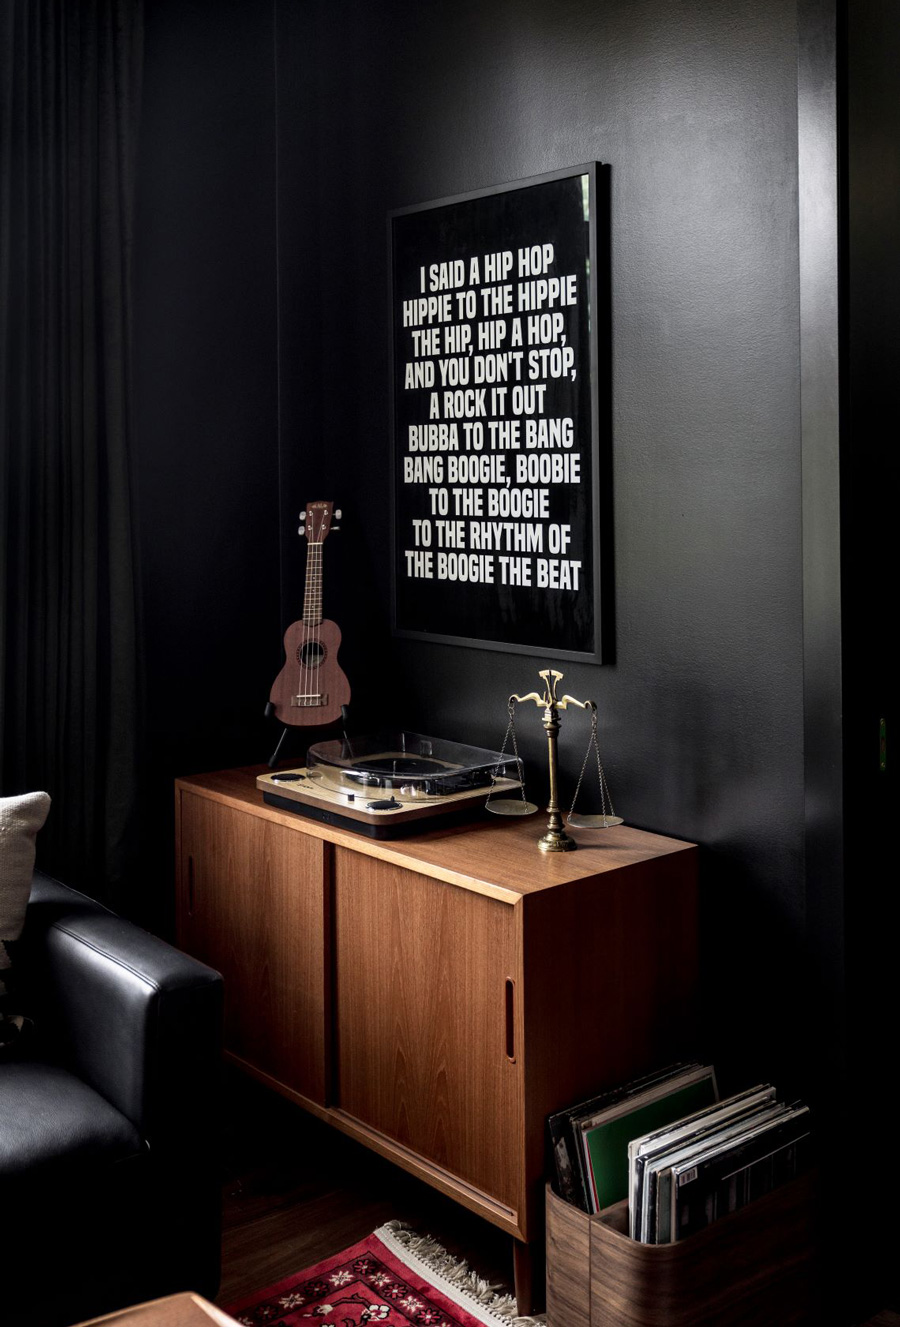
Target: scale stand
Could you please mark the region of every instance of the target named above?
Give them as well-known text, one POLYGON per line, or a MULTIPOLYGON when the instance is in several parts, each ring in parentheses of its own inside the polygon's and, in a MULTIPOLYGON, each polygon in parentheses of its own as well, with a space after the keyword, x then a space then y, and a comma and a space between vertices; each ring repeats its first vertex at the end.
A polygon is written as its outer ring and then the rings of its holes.
POLYGON ((559 711, 572 705, 591 712, 592 720, 590 738, 567 822, 574 827, 604 828, 623 823, 620 817, 615 817, 600 759, 597 735, 597 706, 592 700, 580 701, 568 694, 557 699, 557 687, 564 675, 557 670, 548 669, 538 671, 545 684, 545 693, 530 692, 523 696, 512 694, 508 701, 509 720, 500 758, 505 754, 507 742, 511 734, 522 793, 521 800, 506 798, 492 800, 492 793, 487 796, 486 809, 496 814, 511 816, 528 815, 537 810, 536 804, 526 801, 522 763, 518 753, 514 713, 516 704, 531 701, 544 709, 542 721, 547 734, 550 794, 547 831, 538 841, 539 850, 546 852, 572 851, 578 845, 565 831, 558 801, 558 769, 557 740, 560 727, 559 711), (599 814, 580 815, 574 810, 592 746, 596 752, 602 809, 599 814))
MULTIPOLYGON (((268 768, 273 769, 278 761, 282 745, 289 730, 299 725, 283 725, 275 748, 267 763, 268 768)), ((345 705, 341 707, 341 721, 342 734, 345 741, 349 741, 347 734, 347 728, 349 724, 349 706, 345 705)), ((269 717, 274 713, 275 707, 271 701, 265 706, 265 716, 269 717)), ((311 725, 302 725, 306 727, 311 725)))

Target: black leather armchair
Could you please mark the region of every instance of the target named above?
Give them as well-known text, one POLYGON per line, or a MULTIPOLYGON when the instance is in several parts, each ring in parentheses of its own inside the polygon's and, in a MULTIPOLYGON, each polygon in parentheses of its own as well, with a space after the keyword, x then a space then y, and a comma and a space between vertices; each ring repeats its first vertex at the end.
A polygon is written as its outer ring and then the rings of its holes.
POLYGON ((0 1317, 3 1327, 57 1327, 134 1302, 185 1288, 213 1297, 218 1287, 220 1267, 220 1193, 216 1157, 223 982, 218 974, 54 880, 36 872, 17 963, 36 1028, 20 1052, 0 1058, 0 1317))

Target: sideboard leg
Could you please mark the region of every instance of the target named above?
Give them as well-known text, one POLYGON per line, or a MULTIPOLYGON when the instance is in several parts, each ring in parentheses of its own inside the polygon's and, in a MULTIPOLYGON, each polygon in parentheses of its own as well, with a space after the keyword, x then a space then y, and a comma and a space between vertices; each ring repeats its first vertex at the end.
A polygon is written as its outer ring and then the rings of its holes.
POLYGON ((527 1315, 540 1310, 543 1306, 544 1294, 544 1240, 539 1240, 531 1243, 527 1243, 513 1238, 514 1287, 518 1314, 527 1315))

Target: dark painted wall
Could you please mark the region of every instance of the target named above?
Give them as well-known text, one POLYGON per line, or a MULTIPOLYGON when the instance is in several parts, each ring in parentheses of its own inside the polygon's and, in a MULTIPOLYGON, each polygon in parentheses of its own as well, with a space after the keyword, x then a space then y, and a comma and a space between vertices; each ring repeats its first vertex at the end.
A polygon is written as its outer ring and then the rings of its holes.
MULTIPOLYGON (((363 728, 373 725, 382 696, 390 720, 424 731, 499 746, 509 691, 531 689, 543 660, 389 639, 389 458, 385 215, 390 209, 590 160, 610 163, 612 192, 613 457, 616 654, 614 665, 566 667, 566 688, 599 701, 606 766, 616 807, 629 821, 704 844, 711 1045, 743 1076, 759 1071, 797 1079, 798 1046, 780 1031, 801 979, 804 912, 797 207, 796 12, 786 0, 741 5, 645 0, 416 3, 346 1, 312 6, 278 5, 282 465, 287 508, 299 508, 307 494, 333 497, 347 513, 342 556, 326 547, 326 608, 345 628, 344 652, 363 728)), ((522 716, 524 750, 536 792, 547 780, 537 712, 522 716)), ((568 793, 581 764, 585 732, 566 719, 560 745, 568 793)), ((291 531, 285 564, 286 619, 298 615, 301 569, 291 531)))

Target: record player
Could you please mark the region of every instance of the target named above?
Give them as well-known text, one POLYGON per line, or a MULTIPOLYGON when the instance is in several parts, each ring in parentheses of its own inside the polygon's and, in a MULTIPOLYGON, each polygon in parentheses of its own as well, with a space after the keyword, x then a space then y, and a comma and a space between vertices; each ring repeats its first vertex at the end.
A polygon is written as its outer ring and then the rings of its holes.
POLYGON ((306 766, 259 775, 256 781, 266 803, 377 839, 397 838, 477 815, 489 793, 516 790, 521 787, 516 757, 405 731, 327 741, 309 746, 306 766))

